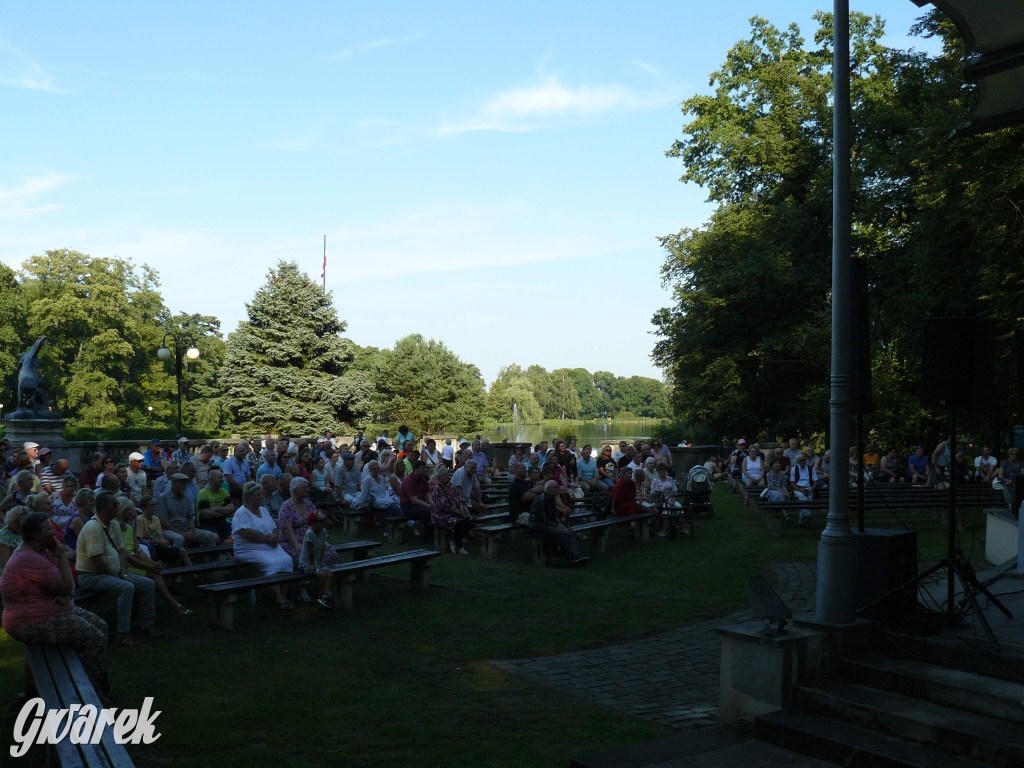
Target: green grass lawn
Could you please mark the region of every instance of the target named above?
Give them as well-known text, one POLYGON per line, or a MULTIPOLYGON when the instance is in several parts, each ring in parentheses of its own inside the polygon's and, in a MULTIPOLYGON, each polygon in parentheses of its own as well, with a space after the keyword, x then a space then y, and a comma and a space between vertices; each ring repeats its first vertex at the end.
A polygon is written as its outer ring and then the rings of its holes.
MULTIPOLYGON (((355 610, 327 612, 301 603, 292 614, 279 613, 266 595, 253 607, 245 599, 236 604, 234 633, 208 632, 205 605, 197 596, 182 600, 198 610, 191 618, 174 616, 159 602, 159 625, 168 635, 138 648, 111 647, 110 666, 117 707, 139 707, 145 695, 156 698, 158 742, 128 748, 138 766, 300 766, 335 763, 351 766, 565 766, 571 756, 620 746, 661 735, 659 727, 631 715, 600 709, 552 690, 509 677, 488 663, 493 659, 540 655, 612 643, 624 638, 730 612, 743 603, 744 579, 776 560, 813 560, 820 530, 786 528, 781 539, 769 539, 754 512, 721 487, 715 491, 716 516, 699 522, 696 539, 656 539, 645 545, 631 541, 627 530, 613 530, 607 550, 581 569, 532 566, 528 539, 501 543, 497 561, 447 555, 432 560, 430 591, 425 597, 411 593, 406 586, 407 568, 394 568, 355 589, 355 610)), ((9 745, 15 714, 9 707, 23 686, 23 649, 0 632, 0 729, 9 745)), ((919 533, 920 561, 929 562, 942 557, 946 545, 936 512, 902 512, 901 518, 919 533)), ((881 511, 868 513, 868 526, 900 528, 891 515, 881 511)), ((18 765, 43 765, 45 757, 38 751, 18 765)), ((100 604, 98 611, 113 622, 112 604, 100 604)))

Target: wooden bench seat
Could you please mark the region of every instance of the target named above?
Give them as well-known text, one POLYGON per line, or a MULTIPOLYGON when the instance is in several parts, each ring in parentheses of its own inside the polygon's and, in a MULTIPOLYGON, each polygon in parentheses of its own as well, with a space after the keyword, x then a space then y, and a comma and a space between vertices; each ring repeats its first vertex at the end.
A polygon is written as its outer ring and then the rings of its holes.
MULTIPOLYGON (((236 570, 254 564, 232 559, 216 560, 184 566, 178 566, 161 570, 163 577, 190 576, 194 578, 212 573, 236 570)), ((330 545, 338 553, 352 552, 355 560, 366 558, 370 550, 381 546, 382 542, 368 541, 357 541, 330 545)))
MULTIPOLYGON (((233 630, 233 605, 239 593, 266 586, 281 584, 291 584, 309 581, 314 577, 301 572, 294 571, 263 577, 254 577, 197 585, 196 589, 209 595, 211 608, 211 621, 228 631, 233 630)), ((381 546, 381 542, 367 541, 359 541, 333 545, 337 552, 352 552, 353 562, 340 564, 336 567, 361 563, 369 560, 368 554, 371 549, 381 546)), ((368 578, 369 573, 365 571, 364 578, 368 578)))
MULTIPOLYGON (((73 647, 65 644, 29 644, 25 646, 26 658, 26 688, 30 698, 42 698, 47 711, 68 709, 73 706, 91 705, 102 711, 103 703, 90 681, 73 647)), ((70 737, 66 737, 57 744, 46 748, 54 751, 62 767, 131 768, 133 763, 124 746, 116 743, 113 726, 108 726, 103 729, 99 743, 73 744, 70 737)))
POLYGON ((334 578, 335 592, 341 596, 341 601, 345 610, 352 610, 352 587, 357 579, 368 576, 371 570, 376 568, 405 563, 410 563, 410 586, 413 591, 425 593, 429 585, 429 568, 431 559, 441 554, 431 549, 417 549, 336 565, 331 568, 334 578))
POLYGON ((479 526, 475 530, 480 534, 481 554, 481 559, 495 559, 497 552, 497 544, 503 534, 510 533, 519 530, 525 530, 528 526, 508 522, 479 526))
MULTIPOLYGON (((949 505, 949 490, 939 490, 906 484, 894 485, 869 484, 864 487, 864 509, 917 509, 944 508, 949 505)), ((807 500, 790 499, 782 501, 769 501, 752 494, 753 504, 765 520, 767 533, 774 538, 780 537, 783 519, 790 511, 807 510, 828 511, 829 499, 827 494, 807 500)), ((957 507, 982 508, 1001 505, 1004 501, 1001 492, 985 486, 970 485, 957 487, 956 502, 957 507)), ((860 500, 860 495, 856 488, 851 488, 848 498, 849 509, 851 516, 856 513, 860 500)))
POLYGON ((591 537, 591 550, 602 553, 606 552, 606 534, 611 527, 621 524, 636 524, 637 540, 647 543, 650 539, 650 521, 659 515, 654 510, 633 515, 625 515, 572 525, 572 530, 577 533, 588 533, 591 537))
POLYGON ((233 556, 233 545, 230 544, 226 545, 219 545, 206 547, 188 548, 185 549, 191 560, 196 561, 197 559, 201 561, 208 559, 217 559, 225 555, 233 556))

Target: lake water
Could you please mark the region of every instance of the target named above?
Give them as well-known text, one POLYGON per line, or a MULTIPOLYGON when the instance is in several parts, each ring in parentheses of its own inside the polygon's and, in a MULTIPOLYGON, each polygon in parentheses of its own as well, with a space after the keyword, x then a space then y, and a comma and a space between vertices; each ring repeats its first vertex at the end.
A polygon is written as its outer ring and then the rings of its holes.
MULTIPOLYGON (((579 447, 588 443, 615 442, 624 439, 648 439, 657 421, 651 419, 630 421, 607 420, 571 422, 576 432, 579 447)), ((543 439, 552 442, 560 423, 548 421, 543 424, 520 425, 518 434, 512 434, 512 425, 508 424, 499 425, 495 428, 488 428, 484 434, 499 442, 506 437, 511 442, 528 442, 535 444, 543 439)))

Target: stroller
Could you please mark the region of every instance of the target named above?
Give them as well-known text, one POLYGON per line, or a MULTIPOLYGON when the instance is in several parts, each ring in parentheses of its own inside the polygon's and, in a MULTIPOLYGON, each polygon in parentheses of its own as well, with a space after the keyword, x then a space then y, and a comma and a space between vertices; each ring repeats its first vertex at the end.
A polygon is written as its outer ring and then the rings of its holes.
POLYGON ((696 465, 688 471, 686 478, 683 505, 689 515, 693 518, 699 513, 705 513, 708 519, 713 518, 713 506, 711 500, 712 478, 708 470, 702 465, 696 465))

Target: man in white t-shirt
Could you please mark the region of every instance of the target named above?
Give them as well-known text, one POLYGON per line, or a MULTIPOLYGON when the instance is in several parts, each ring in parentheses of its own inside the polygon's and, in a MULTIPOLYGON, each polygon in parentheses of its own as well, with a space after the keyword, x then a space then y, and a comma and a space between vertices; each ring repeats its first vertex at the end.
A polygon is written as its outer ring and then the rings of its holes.
POLYGON ((454 450, 451 438, 446 438, 445 443, 441 450, 441 458, 444 465, 450 469, 452 468, 454 455, 454 450))
POLYGON ((975 458, 975 478, 978 483, 989 485, 996 476, 996 471, 998 467, 998 461, 995 457, 991 455, 989 447, 983 447, 981 455, 975 458))
MULTIPOLYGON (((790 471, 790 480, 792 484, 795 497, 799 500, 810 500, 813 496, 813 490, 818 480, 817 474, 804 453, 802 453, 796 457, 795 462, 790 471)), ((812 512, 808 509, 800 509, 799 514, 799 526, 803 527, 810 519, 812 512)))

